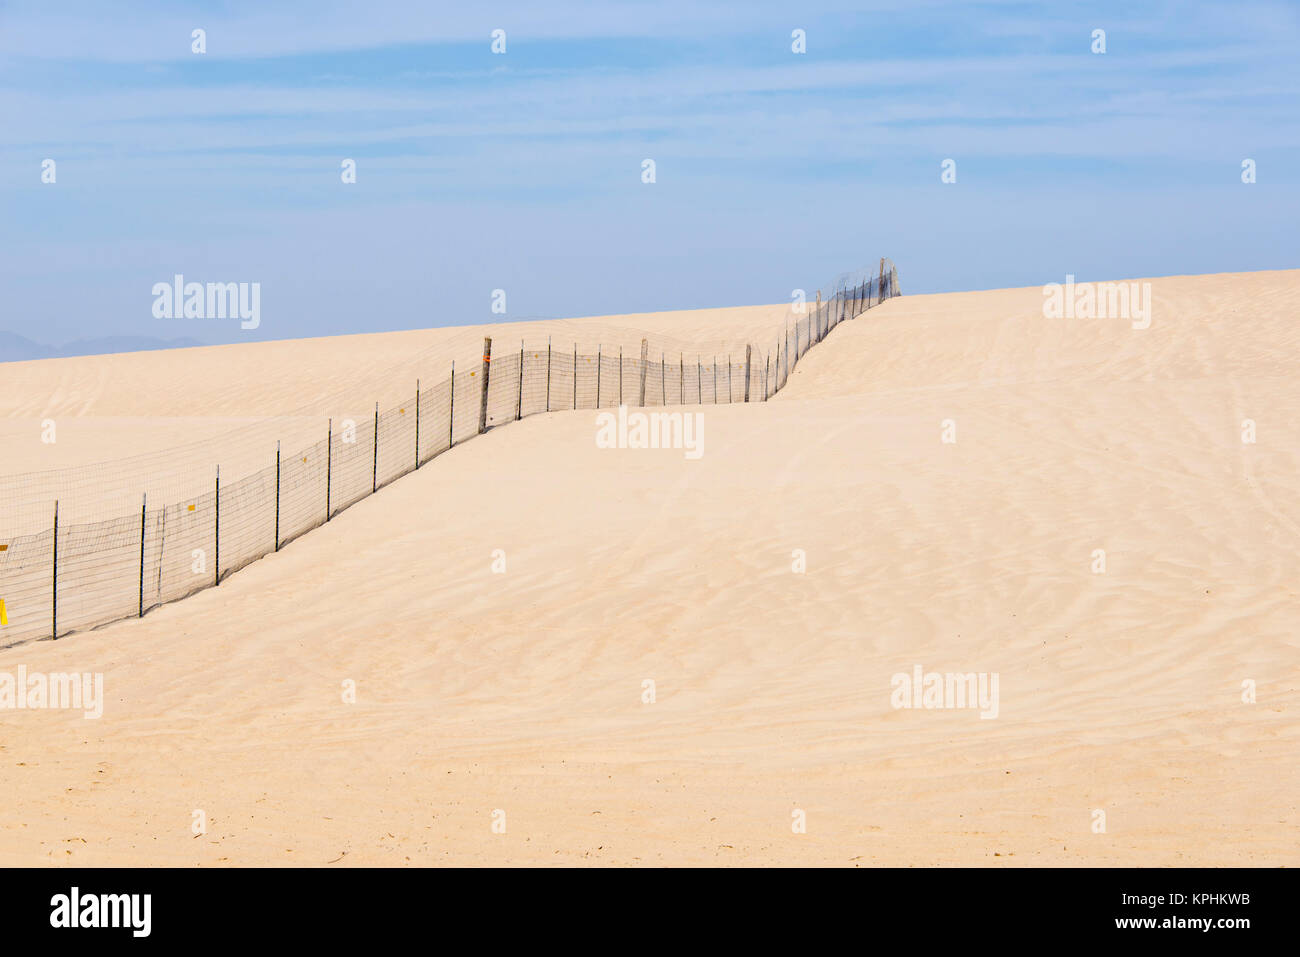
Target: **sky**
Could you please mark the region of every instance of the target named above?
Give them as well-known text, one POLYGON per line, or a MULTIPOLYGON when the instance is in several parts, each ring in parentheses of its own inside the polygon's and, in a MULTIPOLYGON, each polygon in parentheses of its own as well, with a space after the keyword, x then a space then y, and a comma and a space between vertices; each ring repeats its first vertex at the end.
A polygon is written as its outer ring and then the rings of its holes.
POLYGON ((47 343, 120 335, 236 342, 486 322, 776 302, 891 256, 904 294, 1181 274, 1300 267, 1300 3, 1243 3, 777 2, 356 2, 0 1, 0 329, 47 343), (250 330, 233 318, 157 318, 153 287, 179 273, 188 281, 259 283, 261 324, 250 330), (505 315, 491 312, 496 289, 505 290, 505 315), (1244 161, 1254 160, 1255 183, 1243 183, 1244 161), (347 159, 356 162, 356 182, 342 181, 347 159), (495 30, 504 31, 504 52, 492 51, 495 30), (644 160, 654 160, 654 182, 644 182, 644 160))

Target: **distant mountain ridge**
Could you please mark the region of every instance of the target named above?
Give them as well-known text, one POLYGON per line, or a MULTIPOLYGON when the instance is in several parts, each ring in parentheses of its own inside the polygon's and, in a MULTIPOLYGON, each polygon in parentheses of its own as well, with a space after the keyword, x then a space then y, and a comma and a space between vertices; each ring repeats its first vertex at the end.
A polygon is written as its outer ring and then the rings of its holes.
POLYGON ((16 333, 0 330, 0 363, 41 359, 70 357, 194 347, 207 344, 191 338, 165 339, 143 336, 112 336, 77 340, 56 346, 40 343, 16 333))

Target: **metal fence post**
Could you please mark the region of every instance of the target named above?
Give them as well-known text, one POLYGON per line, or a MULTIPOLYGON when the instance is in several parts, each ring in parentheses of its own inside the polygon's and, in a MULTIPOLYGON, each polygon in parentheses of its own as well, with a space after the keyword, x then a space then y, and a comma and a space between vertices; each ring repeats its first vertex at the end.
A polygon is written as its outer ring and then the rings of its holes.
POLYGON ((214 586, 219 584, 220 572, 220 490, 219 464, 216 468, 215 491, 214 552, 214 586))
POLYGON ((485 337, 484 342, 482 361, 482 371, 481 394, 478 435, 486 432, 488 405, 488 395, 490 372, 491 348, 491 337, 485 337))
POLYGON ((280 541, 279 537, 280 517, 281 473, 281 443, 277 440, 276 467, 275 519, 274 530, 274 550, 278 552, 280 541))
POLYGON ((377 443, 379 431, 379 404, 377 400, 375 404, 374 421, 374 426, 372 440, 373 453, 372 462, 372 495, 377 489, 377 443))
POLYGON ((140 554, 139 579, 139 602, 138 617, 143 617, 143 607, 145 548, 147 502, 147 493, 143 493, 142 498, 141 525, 140 554))
POLYGON ((52 639, 56 641, 58 637, 57 618, 57 583, 59 522, 58 515, 58 499, 54 503, 53 546, 52 597, 52 639))
POLYGON ((645 403, 646 378, 648 366, 648 340, 643 338, 641 345, 640 372, 639 406, 644 407, 645 403))

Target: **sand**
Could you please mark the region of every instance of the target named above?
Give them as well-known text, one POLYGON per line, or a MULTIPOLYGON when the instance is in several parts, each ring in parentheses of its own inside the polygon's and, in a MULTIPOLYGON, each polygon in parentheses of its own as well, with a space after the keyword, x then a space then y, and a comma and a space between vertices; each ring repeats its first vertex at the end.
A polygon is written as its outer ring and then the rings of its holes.
MULTIPOLYGON (((0 670, 103 672, 107 701, 99 721, 60 711, 0 711, 0 864, 138 865, 730 864, 877 865, 1295 865, 1299 862, 1300 508, 1299 271, 1153 279, 1153 325, 1135 331, 1126 320, 1044 319, 1039 288, 900 298, 840 327, 806 357, 785 391, 768 403, 705 408, 704 457, 689 462, 680 450, 597 449, 592 411, 534 416, 461 446, 212 589, 131 622, 0 652, 0 670), (893 708, 890 679, 919 665, 928 671, 999 674, 999 713, 893 708), (1256 443, 1241 442, 1245 418, 1256 422, 1256 443), (956 425, 956 443, 941 442, 944 419, 956 425), (206 833, 191 832, 196 808, 205 812, 206 833), (806 553, 806 572, 792 572, 793 551, 806 553)), ((72 371, 56 380, 25 379, 24 415, 62 400, 77 384, 72 371)), ((353 340, 316 340, 295 374, 345 365, 353 340)), ((106 415, 195 415, 194 407, 118 399, 101 408, 106 415)), ((249 384, 222 414, 255 412, 258 398, 249 384)), ((187 350, 173 354, 169 373, 183 389, 187 350)))
POLYGON ((273 464, 278 441, 287 455, 324 439, 329 420, 367 420, 378 402, 383 412, 413 400, 417 382, 430 395, 444 387, 454 363, 463 375, 480 367, 484 337, 492 337, 497 355, 545 349, 550 339, 558 356, 580 353, 637 356, 644 337, 654 358, 691 352, 689 357, 742 356, 748 342, 774 350, 792 309, 782 304, 556 320, 539 320, 384 333, 8 363, 2 367, 6 389, 0 390, 0 447, 6 451, 0 471, 0 506, 13 514, 9 535, 48 529, 56 497, 64 521, 95 521, 136 513, 142 491, 154 502, 179 502, 205 493, 212 485, 216 465, 228 484, 273 464))

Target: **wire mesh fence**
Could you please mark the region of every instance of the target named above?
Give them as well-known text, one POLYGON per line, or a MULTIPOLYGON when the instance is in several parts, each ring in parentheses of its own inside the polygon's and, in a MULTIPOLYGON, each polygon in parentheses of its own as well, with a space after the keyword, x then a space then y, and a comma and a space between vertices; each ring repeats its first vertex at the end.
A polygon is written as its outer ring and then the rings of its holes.
POLYGON ((801 357, 840 323, 899 293, 896 268, 883 259, 878 272, 865 278, 842 276, 829 300, 795 304, 773 342, 747 346, 744 355, 691 355, 681 350, 652 352, 646 339, 637 355, 547 347, 492 351, 489 339, 482 362, 470 370, 452 370, 449 377, 389 409, 329 422, 321 440, 291 453, 277 448, 273 464, 226 483, 216 468, 208 491, 177 502, 151 502, 142 494, 138 510, 99 521, 59 523, 56 499, 48 530, 7 538, 0 518, 0 647, 53 638, 135 616, 220 583, 221 579, 330 520, 333 516, 451 448, 491 428, 544 412, 638 406, 704 405, 766 400, 784 387, 801 357))

